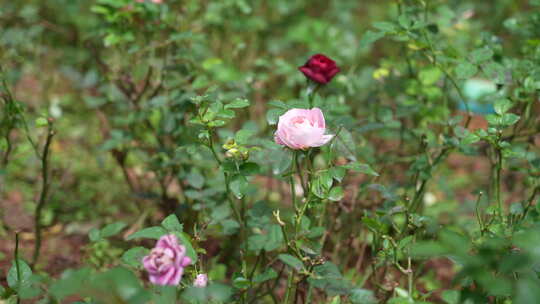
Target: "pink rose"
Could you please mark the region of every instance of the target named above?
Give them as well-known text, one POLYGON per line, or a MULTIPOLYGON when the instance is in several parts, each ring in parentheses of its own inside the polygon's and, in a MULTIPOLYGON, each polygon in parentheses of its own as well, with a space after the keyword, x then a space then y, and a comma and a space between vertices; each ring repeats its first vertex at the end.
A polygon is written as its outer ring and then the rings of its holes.
POLYGON ((288 111, 283 115, 279 117, 278 125, 274 137, 276 144, 284 145, 292 149, 307 149, 311 147, 318 147, 323 145, 330 141, 333 135, 325 135, 325 120, 322 111, 318 108, 314 108, 310 110, 302 109, 292 109, 288 111))
POLYGON ((170 234, 161 237, 156 244, 155 248, 151 250, 150 254, 143 258, 143 264, 149 275, 149 279, 153 284, 162 285, 178 285, 184 272, 184 268, 191 264, 191 259, 186 256, 186 250, 185 246, 178 244, 177 236, 170 234))
POLYGON ((206 287, 208 282, 208 276, 205 274, 198 274, 193 284, 196 287, 206 287))

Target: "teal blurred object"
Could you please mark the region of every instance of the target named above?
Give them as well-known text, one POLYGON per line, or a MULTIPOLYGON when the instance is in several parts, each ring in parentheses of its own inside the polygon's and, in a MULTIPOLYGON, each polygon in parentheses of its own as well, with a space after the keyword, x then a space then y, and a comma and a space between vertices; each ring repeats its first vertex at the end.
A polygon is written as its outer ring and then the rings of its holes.
MULTIPOLYGON (((484 115, 494 113, 493 103, 493 99, 487 97, 497 92, 497 88, 496 84, 491 81, 484 79, 477 78, 473 78, 466 81, 463 90, 463 92, 468 101, 468 105, 470 109, 473 113, 484 115)), ((466 110, 466 106, 464 101, 460 100, 458 107, 461 110, 466 110)))

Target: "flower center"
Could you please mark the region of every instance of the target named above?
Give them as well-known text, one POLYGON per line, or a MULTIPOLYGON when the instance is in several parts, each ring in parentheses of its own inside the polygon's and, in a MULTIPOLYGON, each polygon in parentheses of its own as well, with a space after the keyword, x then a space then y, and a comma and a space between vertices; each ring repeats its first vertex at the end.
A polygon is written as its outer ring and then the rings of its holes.
POLYGON ((314 124, 305 117, 301 116, 298 116, 291 119, 291 123, 295 126, 293 127, 299 128, 307 126, 313 126, 314 124))
POLYGON ((165 252, 165 250, 161 248, 154 248, 151 253, 156 265, 159 269, 162 265, 168 265, 173 263, 173 260, 171 256, 165 252))

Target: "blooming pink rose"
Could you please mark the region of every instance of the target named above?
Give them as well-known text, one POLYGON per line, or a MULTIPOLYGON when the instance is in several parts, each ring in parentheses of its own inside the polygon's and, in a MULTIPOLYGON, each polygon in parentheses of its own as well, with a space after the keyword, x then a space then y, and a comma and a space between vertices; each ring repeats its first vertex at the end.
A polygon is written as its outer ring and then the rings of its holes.
POLYGON ((153 284, 162 285, 178 285, 184 272, 184 268, 191 264, 191 259, 186 256, 186 250, 185 246, 179 244, 176 236, 172 234, 161 236, 156 245, 151 251, 150 254, 143 258, 143 264, 149 275, 149 279, 153 284))
POLYGON ((208 282, 208 276, 205 274, 198 274, 193 284, 196 287, 206 287, 208 282))
POLYGON ((330 141, 333 135, 325 135, 325 120, 322 111, 318 108, 314 108, 310 110, 304 109, 297 109, 296 108, 288 111, 283 115, 279 117, 278 125, 274 137, 276 144, 284 145, 292 149, 307 149, 311 147, 318 147, 323 145, 330 141))

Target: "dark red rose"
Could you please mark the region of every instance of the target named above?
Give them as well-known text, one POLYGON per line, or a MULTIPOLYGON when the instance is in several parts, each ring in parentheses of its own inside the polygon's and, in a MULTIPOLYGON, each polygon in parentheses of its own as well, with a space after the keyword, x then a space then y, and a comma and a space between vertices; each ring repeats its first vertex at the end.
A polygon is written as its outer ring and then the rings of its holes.
POLYGON ((315 54, 302 66, 298 69, 308 78, 316 82, 321 84, 325 84, 331 81, 334 76, 341 70, 337 67, 335 62, 331 59, 321 54, 315 54))

